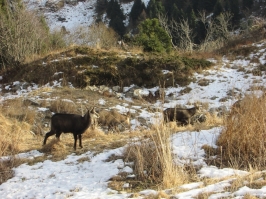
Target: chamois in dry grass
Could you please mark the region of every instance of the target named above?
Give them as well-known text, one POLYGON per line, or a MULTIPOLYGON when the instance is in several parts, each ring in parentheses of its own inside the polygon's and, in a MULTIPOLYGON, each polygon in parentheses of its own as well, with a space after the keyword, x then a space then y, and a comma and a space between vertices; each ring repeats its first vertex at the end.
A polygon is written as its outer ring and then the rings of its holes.
POLYGON ((51 121, 51 129, 50 131, 46 133, 43 143, 43 145, 45 145, 48 138, 49 137, 55 134, 58 139, 60 138, 61 133, 72 133, 74 137, 74 150, 76 150, 76 146, 77 138, 79 138, 79 145, 82 149, 82 135, 98 116, 99 115, 95 112, 95 108, 91 108, 93 109, 87 111, 87 113, 83 116, 75 114, 69 114, 57 113, 52 116, 51 121))
POLYGON ((183 124, 191 124, 191 117, 195 115, 199 109, 199 106, 196 105, 192 108, 168 108, 163 111, 164 119, 165 122, 169 122, 174 121, 179 122, 183 124))

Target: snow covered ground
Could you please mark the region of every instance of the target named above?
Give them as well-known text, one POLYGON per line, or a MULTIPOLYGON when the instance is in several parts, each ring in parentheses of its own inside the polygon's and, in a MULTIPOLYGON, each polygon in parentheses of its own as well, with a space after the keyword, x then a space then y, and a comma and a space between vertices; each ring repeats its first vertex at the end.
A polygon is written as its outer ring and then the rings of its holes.
MULTIPOLYGON (((95 155, 93 151, 88 151, 82 155, 70 154, 63 160, 55 162, 48 160, 31 165, 23 164, 14 169, 15 176, 0 186, 0 197, 9 199, 44 198, 58 199, 69 198, 104 199, 122 199, 129 198, 132 193, 124 192, 118 192, 107 187, 108 179, 122 171, 126 171, 130 174, 133 172, 128 163, 120 159, 110 162, 104 161, 113 154, 120 155, 126 146, 111 150, 106 150, 95 155), (77 161, 83 158, 88 158, 88 161, 77 161)), ((163 107, 172 107, 178 104, 183 104, 192 103, 198 101, 208 103, 210 108, 224 105, 229 109, 232 104, 240 96, 250 92, 256 93, 260 95, 262 91, 250 90, 248 88, 261 86, 265 86, 265 72, 260 76, 256 76, 239 69, 252 70, 257 66, 266 64, 266 44, 262 42, 253 45, 258 48, 247 57, 240 57, 230 61, 225 57, 221 60, 217 61, 213 60, 216 64, 213 68, 194 75, 196 80, 189 85, 191 92, 181 95, 180 92, 184 87, 174 87, 166 89, 166 94, 173 93, 173 99, 167 103, 163 104, 163 107), (225 98, 232 89, 237 93, 228 100, 221 102, 221 99, 225 98), (202 86, 198 85, 201 79, 209 80, 210 84, 202 86)), ((247 186, 240 187, 235 192, 228 192, 226 188, 230 186, 230 182, 237 176, 242 176, 249 175, 249 172, 226 168, 221 169, 214 166, 207 165, 204 160, 204 150, 200 148, 205 144, 215 147, 215 142, 223 127, 215 127, 208 130, 194 131, 187 131, 174 134, 171 140, 177 164, 183 164, 189 162, 195 165, 202 166, 198 173, 199 178, 224 179, 205 186, 202 182, 193 183, 180 186, 184 191, 172 195, 178 198, 192 198, 201 193, 211 192, 209 198, 213 199, 224 198, 243 198, 245 194, 250 194, 262 198, 266 198, 266 186, 259 189, 252 189, 247 186)), ((8 98, 22 96, 26 96, 33 90, 39 90, 38 85, 34 85, 26 90, 12 94, 1 96, 1 100, 8 98)), ((36 150, 17 155, 20 157, 32 158, 44 155, 36 150)), ((155 194, 158 190, 144 190, 139 192, 138 198, 143 198, 149 194, 155 194)), ((151 122, 154 115, 143 109, 140 115, 151 122)), ((121 105, 116 107, 121 110, 127 108, 121 105)), ((161 107, 160 101, 153 105, 161 107)), ((131 107, 134 109, 141 109, 141 107, 131 107)), ((0 157, 4 160, 9 157, 0 157)), ((103 103, 101 98, 98 103, 103 103)), ((156 88, 146 90, 156 90, 156 88)))
MULTIPOLYGON (((31 165, 23 164, 14 169, 15 175, 6 182, 0 185, 0 198, 7 199, 20 199, 33 198, 40 199, 44 198, 49 199, 73 198, 100 199, 122 199, 129 198, 132 193, 122 192, 118 192, 107 187, 108 179, 122 171, 132 173, 132 169, 128 166, 129 164, 120 159, 113 162, 104 161, 113 154, 120 155, 126 146, 116 149, 103 151, 102 153, 94 154, 92 150, 80 155, 72 154, 68 155, 66 159, 55 162, 48 160, 31 165), (83 158, 87 158, 91 161, 77 161, 83 158)), ((252 45, 258 48, 248 56, 244 57, 239 56, 234 60, 229 60, 226 56, 219 60, 210 59, 216 64, 213 68, 194 75, 195 80, 187 86, 191 88, 190 93, 180 94, 184 87, 178 87, 166 88, 165 93, 172 96, 168 103, 162 104, 158 101, 152 106, 165 108, 197 102, 207 103, 210 108, 216 108, 222 106, 229 108, 239 97, 251 92, 256 92, 259 96, 263 91, 257 91, 253 88, 264 86, 266 82, 265 73, 260 76, 255 76, 251 73, 244 72, 266 63, 266 43, 263 41, 252 45), (210 83, 201 87, 200 84, 201 79, 210 83), (229 96, 230 91, 235 93, 226 100, 221 100, 229 96)), ((204 182, 198 182, 180 186, 184 191, 172 195, 177 198, 194 198, 201 193, 211 192, 209 199, 228 198, 243 198, 246 193, 262 198, 266 198, 266 186, 259 189, 252 189, 246 186, 240 187, 234 192, 228 192, 226 189, 235 177, 249 175, 249 172, 226 168, 221 169, 214 166, 207 165, 204 160, 204 150, 200 148, 205 144, 215 147, 215 142, 223 127, 215 127, 208 130, 202 130, 198 132, 188 131, 174 134, 171 141, 173 142, 173 152, 176 158, 175 160, 177 164, 183 164, 189 161, 202 167, 198 172, 199 178, 222 179, 229 177, 224 180, 218 181, 210 185, 204 186, 204 182)), ((65 26, 68 31, 79 25, 89 26, 94 20, 96 0, 91 0, 83 2, 78 2, 76 6, 67 5, 56 13, 48 10, 45 6, 48 0, 24 0, 27 4, 28 9, 35 10, 41 8, 51 29, 57 29, 65 26), (66 19, 62 21, 58 20, 59 16, 66 19)), ((31 91, 41 89, 38 85, 32 85, 11 94, 9 93, 0 96, 0 103, 6 99, 23 96, 27 96, 31 91)), ((146 119, 150 124, 156 122, 155 112, 151 113, 141 107, 132 107, 132 109, 140 110, 139 116, 146 119)), ((26 153, 18 154, 18 157, 25 158, 32 158, 45 155, 36 150, 26 153)), ((139 192, 138 198, 143 198, 149 194, 156 194, 158 190, 144 190, 139 192)), ((125 14, 129 13, 133 4, 130 3, 122 5, 125 14)), ((117 106, 122 112, 127 109, 125 101, 124 106, 117 106)), ((154 91, 159 88, 143 89, 143 91, 154 91)), ((133 127, 139 125, 135 121, 131 121, 133 127)), ((103 99, 99 99, 99 104, 105 103, 103 99)), ((0 161, 9 158, 7 157, 1 157, 0 161)), ((19 82, 14 82, 13 85, 17 84, 19 82)), ((148 1, 144 1, 146 6, 148 1)))
MULTIPOLYGON (((63 25, 66 29, 66 30, 71 32, 80 27, 87 27, 94 23, 96 19, 96 11, 95 13, 96 5, 97 0, 77 1, 77 5, 72 5, 65 2, 67 1, 62 1, 64 5, 63 7, 55 11, 52 7, 56 6, 61 0, 25 0, 23 1, 29 10, 36 11, 44 16, 51 30, 60 30, 63 25), (47 6, 48 4, 53 6, 47 6)), ((130 2, 121 4, 121 8, 126 18, 124 21, 125 26, 128 26, 129 14, 134 3, 134 1, 130 2)), ((142 0, 147 7, 149 1, 150 0, 142 0)), ((105 14, 103 17, 103 22, 107 22, 108 20, 104 18, 105 14)), ((76 1, 71 1, 74 2, 76 1)))

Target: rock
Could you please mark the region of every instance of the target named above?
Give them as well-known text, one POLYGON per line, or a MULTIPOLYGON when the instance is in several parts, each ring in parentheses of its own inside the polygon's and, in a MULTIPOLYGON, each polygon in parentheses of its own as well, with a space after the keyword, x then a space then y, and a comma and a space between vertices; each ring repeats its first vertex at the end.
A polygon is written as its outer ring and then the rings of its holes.
POLYGON ((112 89, 113 91, 118 92, 119 92, 121 88, 119 87, 121 86, 113 86, 112 89))
POLYGON ((76 5, 77 5, 79 1, 77 0, 65 0, 65 3, 71 5, 75 6, 76 5))
POLYGON ((85 88, 86 90, 97 91, 100 89, 94 85, 92 86, 88 86, 85 88))

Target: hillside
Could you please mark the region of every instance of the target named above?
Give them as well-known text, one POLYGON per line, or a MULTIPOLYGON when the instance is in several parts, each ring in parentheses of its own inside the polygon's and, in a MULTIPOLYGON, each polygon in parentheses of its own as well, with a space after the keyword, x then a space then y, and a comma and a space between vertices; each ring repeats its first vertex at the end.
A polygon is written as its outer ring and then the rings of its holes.
MULTIPOLYGON (((67 31, 73 32, 80 27, 87 27, 100 20, 107 24, 107 26, 111 18, 107 17, 106 10, 109 6, 107 1, 103 1, 89 0, 85 1, 73 0, 66 1, 56 0, 52 1, 46 0, 41 1, 29 0, 23 0, 28 10, 35 11, 40 15, 43 15, 52 31, 61 29, 61 27, 65 27, 67 31), (99 10, 99 3, 101 7, 104 7, 99 10)), ((239 11, 243 17, 248 12, 250 16, 261 17, 265 17, 265 2, 259 1, 254 1, 250 7, 250 1, 242 1, 243 5, 239 3, 239 11), (244 2, 249 5, 248 11, 244 10, 245 6, 244 2)), ((125 27, 135 29, 134 25, 130 24, 130 14, 135 1, 117 1, 125 17, 123 21, 125 27)), ((202 7, 194 8, 195 13, 201 9, 208 10, 208 15, 216 10, 209 10, 208 6, 212 6, 212 9, 215 9, 213 4, 217 3, 217 1, 207 2, 201 2, 195 5, 202 4, 202 7)), ((147 8, 150 0, 144 0, 146 1, 141 1, 145 7, 145 11, 147 16, 148 14, 147 8)), ((190 6, 178 1, 177 2, 178 7, 183 9, 190 6)), ((226 6, 222 5, 226 11, 232 12, 231 8, 226 10, 226 6)), ((138 11, 138 14, 141 15, 141 11, 138 11)))
MULTIPOLYGON (((5 134, 1 138, 1 176, 0 195, 4 198, 87 198, 198 198, 266 198, 264 153, 260 153, 261 161, 239 162, 226 159, 227 147, 220 152, 216 142, 229 126, 227 120, 232 104, 238 100, 247 98, 248 104, 264 102, 265 78, 265 39, 261 41, 238 46, 227 54, 204 59, 189 57, 153 54, 139 54, 123 52, 99 51, 91 48, 75 47, 63 52, 48 55, 36 61, 25 63, 24 68, 11 69, 2 76, 1 93, 1 130, 5 134), (43 136, 49 129, 51 115, 56 112, 74 113, 83 115, 86 107, 96 106, 97 111, 114 109, 122 113, 131 112, 130 128, 123 127, 113 133, 107 132, 104 126, 88 130, 83 137, 84 148, 73 151, 73 136, 69 134, 62 134, 60 143, 49 137, 47 146, 42 146, 43 136), (162 119, 162 110, 169 107, 192 107, 194 103, 200 103, 202 108, 198 116, 205 120, 195 120, 193 125, 181 126, 172 123, 160 126, 162 119), (160 164, 161 160, 154 152, 167 144, 170 139, 170 158, 160 164), (169 162, 181 169, 181 173, 166 172, 169 162), (134 66, 142 68, 144 75, 141 80, 136 79, 142 74, 135 74, 134 66), (143 145, 143 157, 131 153, 142 149, 137 147, 143 145), (158 147, 155 151, 149 140, 154 140, 158 147), (189 77, 189 81, 178 81, 180 76, 189 77), (106 81, 100 80, 104 74, 109 74, 106 81), (95 70, 98 74, 93 81, 95 70), (162 144, 158 140, 168 140, 162 144), (158 79, 165 83, 159 84, 158 79), (155 77, 153 81, 147 78, 155 77)), ((254 106, 247 116, 250 124, 243 129, 237 126, 241 133, 254 126, 252 130, 236 136, 244 143, 246 137, 255 151, 256 147, 255 137, 259 137, 261 130, 258 126, 264 127, 263 115, 256 119, 254 106)), ((260 105, 258 111, 264 112, 264 105, 260 105)), ((233 133, 238 133, 236 128, 233 133)))

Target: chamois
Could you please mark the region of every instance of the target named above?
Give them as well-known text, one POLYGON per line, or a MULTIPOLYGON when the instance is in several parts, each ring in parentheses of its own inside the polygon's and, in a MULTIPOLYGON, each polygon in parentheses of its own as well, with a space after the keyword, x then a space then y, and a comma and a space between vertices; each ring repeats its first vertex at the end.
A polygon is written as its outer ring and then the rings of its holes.
POLYGON ((74 137, 74 150, 76 150, 76 146, 77 138, 79 138, 79 145, 82 149, 82 135, 86 130, 93 122, 97 117, 98 119, 98 115, 95 111, 95 108, 91 108, 93 109, 87 111, 87 113, 83 116, 75 114, 69 114, 57 113, 52 116, 51 121, 51 129, 50 131, 46 133, 43 143, 43 145, 45 145, 48 138, 49 137, 55 134, 56 134, 56 138, 59 139, 62 132, 65 133, 72 133, 74 137))
POLYGON ((200 107, 196 106, 192 108, 168 108, 163 111, 164 119, 165 122, 176 121, 181 122, 183 124, 190 124, 191 122, 191 117, 196 114, 196 113, 199 108, 200 107))

